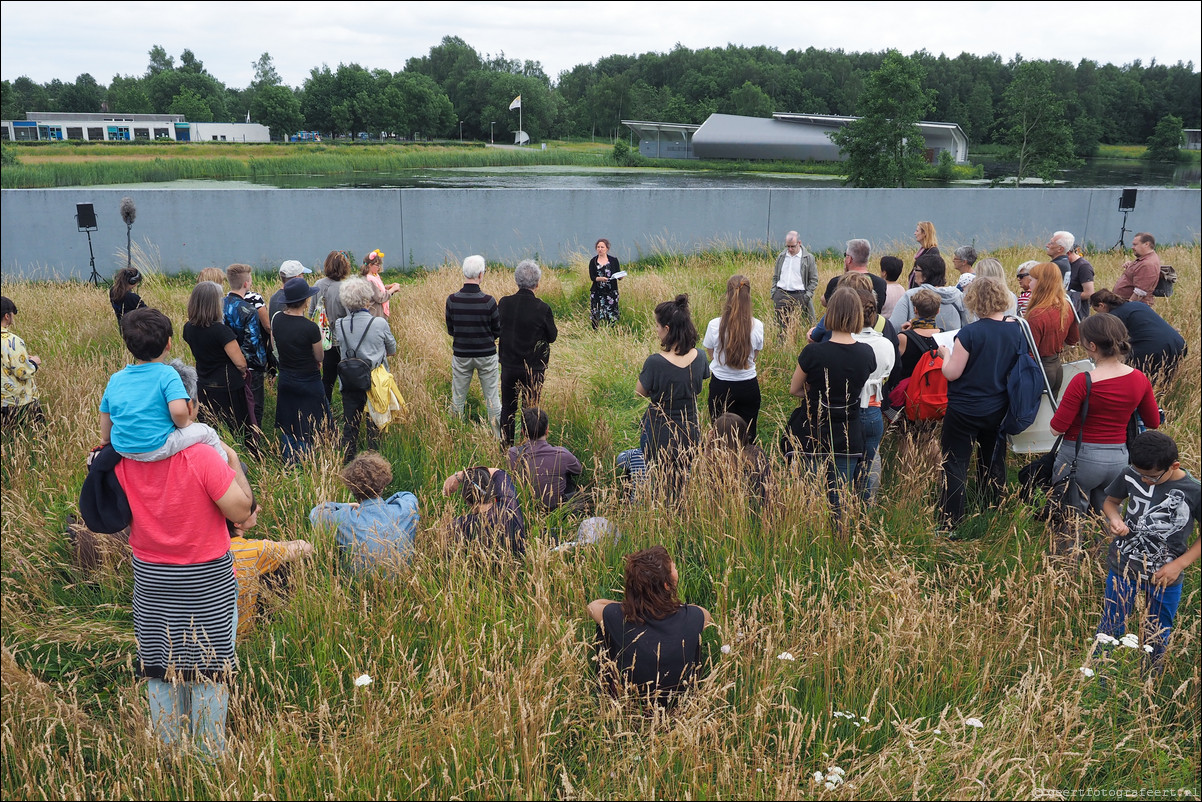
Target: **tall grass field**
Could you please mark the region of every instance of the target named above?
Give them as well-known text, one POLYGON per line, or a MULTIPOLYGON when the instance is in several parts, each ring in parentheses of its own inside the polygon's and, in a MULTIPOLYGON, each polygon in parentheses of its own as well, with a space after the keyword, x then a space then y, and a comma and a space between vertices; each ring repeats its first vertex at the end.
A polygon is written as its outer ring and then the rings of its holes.
MULTIPOLYGON (((598 510, 622 531, 619 542, 553 553, 556 534, 574 531, 574 521, 536 509, 527 486, 519 488, 530 535, 523 563, 501 566, 448 540, 447 525, 464 507, 440 494, 444 477, 463 466, 505 464, 474 382, 466 421, 448 416, 451 344, 443 323, 444 298, 463 284, 457 268, 406 276, 392 306, 398 353, 391 365, 411 409, 410 419, 385 431, 380 450, 394 467, 392 491, 413 490, 422 502, 417 554, 400 576, 353 578, 340 569, 332 532, 310 528, 307 513, 320 500, 352 500, 338 477, 342 457, 332 437, 300 466, 286 469, 272 453, 249 467, 262 509, 252 537, 313 540, 317 553, 293 572, 289 594, 267 598, 255 631, 238 645, 241 669, 232 684, 227 753, 217 762, 161 747, 149 732, 145 685, 136 680, 131 567, 119 553, 98 570, 80 570, 63 528, 76 507, 87 453, 99 440, 98 403, 109 376, 128 362, 105 291, 85 284, 2 282, 20 310, 14 329, 45 362, 36 376, 48 422, 39 432, 2 432, 0 785, 4 798, 441 799, 1115 798, 1117 794, 1196 799, 1200 791, 1200 564, 1189 567, 1164 675, 1143 676, 1135 650, 1119 649, 1111 660, 1091 657, 1103 594, 1106 537, 1100 520, 1085 525, 1078 557, 1057 555, 1035 505, 1018 499, 1014 473, 1026 458, 1011 454, 1008 493, 995 508, 971 502, 964 541, 936 536, 937 445, 887 433, 880 501, 833 528, 818 475, 785 467, 774 444, 795 404, 787 389, 804 334, 777 335, 769 294, 774 254, 716 252, 689 256, 660 255, 633 265, 621 288, 621 321, 597 332, 589 325, 586 256, 545 272, 538 294, 553 307, 559 327, 543 399, 553 440, 581 457, 598 510), (769 336, 757 363, 764 399, 759 438, 774 459, 772 500, 760 509, 724 465, 702 459, 677 505, 655 497, 625 503, 615 476, 614 455, 636 444, 644 402, 633 391, 643 360, 655 350, 653 305, 687 291, 699 330, 719 314, 728 277, 745 273, 769 336), (599 693, 588 600, 621 597, 623 554, 656 544, 666 545, 679 567, 681 597, 712 611, 703 677, 673 712, 652 714, 599 693)), ((1202 472, 1200 246, 1160 248, 1182 279, 1156 309, 1182 331, 1191 350, 1183 369, 1158 395, 1188 471, 1202 472)), ((176 323, 173 353, 192 361, 180 335, 191 281, 158 275, 154 254, 137 253, 147 277, 139 293, 176 323)), ((482 289, 497 297, 515 292, 511 266, 490 265, 482 289)), ((1125 256, 1091 253, 1100 286, 1113 286, 1125 256)), ((1010 269, 1044 251, 1017 247, 994 253, 1010 269)), ((842 260, 826 254, 818 262, 823 283, 842 269, 842 260)), ((256 275, 255 288, 269 296, 277 279, 256 275)))

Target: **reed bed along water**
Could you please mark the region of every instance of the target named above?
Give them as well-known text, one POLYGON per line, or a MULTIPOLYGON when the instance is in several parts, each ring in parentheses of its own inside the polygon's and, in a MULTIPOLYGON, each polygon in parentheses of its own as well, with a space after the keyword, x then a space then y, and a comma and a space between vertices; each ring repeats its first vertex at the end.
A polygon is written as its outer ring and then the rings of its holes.
MULTIPOLYGON (((523 566, 501 568, 448 542, 443 533, 460 503, 440 496, 441 479, 460 467, 504 461, 483 422, 483 402, 474 386, 466 423, 447 417, 450 344, 442 325, 442 301, 462 283, 455 268, 409 277, 394 303, 395 365, 413 420, 386 433, 381 450, 394 466, 394 487, 418 493, 423 518, 416 557, 399 579, 351 579, 339 570, 331 534, 309 529, 306 513, 321 499, 350 500, 336 477, 340 456, 331 444, 293 470, 270 457, 250 467, 262 507, 256 536, 313 539, 318 554, 294 573, 292 594, 266 600, 271 614, 239 648, 242 669, 233 686, 228 756, 215 764, 162 750, 148 734, 145 689, 135 680, 130 568, 119 557, 95 573, 76 570, 63 527, 76 502, 86 453, 97 440, 97 403, 109 375, 127 362, 104 291, 76 283, 3 283, 21 310, 15 329, 46 362, 38 377, 49 424, 38 434, 2 433, 0 782, 5 798, 803 798, 1112 798, 1112 789, 1199 794, 1199 565, 1190 569, 1164 676, 1144 680, 1129 653, 1102 667, 1090 657, 1104 581, 1101 528, 1089 528, 1081 561, 1050 556, 1050 538, 1030 507, 1011 493, 994 509, 978 509, 965 542, 938 539, 933 510, 938 468, 928 443, 886 438, 887 471, 880 504, 853 517, 845 532, 833 533, 817 477, 775 466, 773 501, 761 511, 750 504, 739 479, 717 464, 700 463, 680 505, 620 503, 612 456, 637 442, 636 375, 652 347, 651 308, 680 291, 689 292, 698 327, 717 314, 727 278, 736 271, 752 277, 757 315, 773 330, 768 255, 720 252, 651 258, 630 267, 618 327, 594 332, 588 322, 585 258, 546 273, 541 290, 560 323, 544 399, 554 438, 581 456, 601 509, 623 532, 620 543, 559 554, 548 549, 561 519, 536 512, 522 488, 532 540, 523 566), (706 676, 673 714, 648 717, 597 694, 586 601, 620 593, 622 554, 657 543, 666 545, 680 567, 682 597, 711 609, 719 626, 708 633, 706 676), (1105 689, 1082 666, 1108 673, 1105 689)), ((1161 249, 1182 277, 1175 295, 1157 306, 1185 335, 1192 352, 1177 379, 1160 396, 1186 468, 1200 468, 1200 247, 1161 249)), ((770 339, 758 362, 765 400, 760 440, 770 447, 793 406, 786 387, 801 342, 794 331, 770 339)), ((149 275, 140 293, 182 325, 189 284, 153 274, 154 252, 137 251, 149 275)), ((513 292, 512 274, 498 265, 485 275, 484 290, 498 296, 513 292)), ((1119 274, 1119 255, 1090 254, 1105 287, 1119 274)), ((996 254, 1008 267, 1040 254, 1015 247, 996 254)), ((822 257, 823 282, 842 262, 822 257)))

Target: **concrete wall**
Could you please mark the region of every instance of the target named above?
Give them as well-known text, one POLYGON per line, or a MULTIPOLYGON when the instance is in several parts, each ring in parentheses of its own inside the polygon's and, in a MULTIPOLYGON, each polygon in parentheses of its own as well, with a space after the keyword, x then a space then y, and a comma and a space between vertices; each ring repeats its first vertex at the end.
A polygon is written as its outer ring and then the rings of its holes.
MULTIPOLYGON (((856 189, 834 188, 776 189, 347 189, 343 190, 67 188, 0 192, 0 266, 6 279, 86 278, 89 272, 88 239, 75 229, 75 204, 90 201, 97 211, 99 230, 92 233, 98 271, 107 277, 125 261, 116 254, 125 247, 126 231, 119 214, 121 199, 128 194, 138 206, 133 241, 156 248, 167 273, 242 262, 271 271, 287 258, 318 266, 331 249, 348 249, 360 256, 375 247, 386 251, 386 268, 435 267, 477 252, 506 265, 534 255, 545 264, 564 264, 591 252, 596 237, 610 238, 614 255, 623 261, 659 251, 688 252, 723 246, 779 251, 786 231, 797 228, 809 249, 842 248, 848 238, 861 237, 909 251, 916 220, 933 220, 944 246, 974 243, 978 249, 1025 243, 1041 248, 1053 230, 1064 228, 1097 247, 1109 247, 1117 242, 1123 215, 1116 210, 1121 189, 856 189)), ((1202 193, 1194 189, 1140 189, 1136 209, 1128 218, 1127 246, 1134 231, 1148 230, 1162 243, 1198 243, 1202 224, 1202 193)))

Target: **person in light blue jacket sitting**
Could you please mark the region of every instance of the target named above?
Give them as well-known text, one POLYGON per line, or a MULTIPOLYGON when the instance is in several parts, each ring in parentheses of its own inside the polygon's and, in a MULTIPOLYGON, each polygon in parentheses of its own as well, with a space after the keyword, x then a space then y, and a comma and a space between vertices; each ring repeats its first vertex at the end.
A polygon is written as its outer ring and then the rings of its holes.
POLYGON ((385 499, 381 496, 392 480, 391 465, 379 453, 364 451, 344 467, 341 477, 357 500, 351 503, 323 502, 313 508, 309 517, 313 526, 332 526, 336 528, 336 540, 346 564, 356 573, 366 572, 380 566, 396 566, 411 560, 419 517, 417 496, 409 492, 398 492, 385 499))

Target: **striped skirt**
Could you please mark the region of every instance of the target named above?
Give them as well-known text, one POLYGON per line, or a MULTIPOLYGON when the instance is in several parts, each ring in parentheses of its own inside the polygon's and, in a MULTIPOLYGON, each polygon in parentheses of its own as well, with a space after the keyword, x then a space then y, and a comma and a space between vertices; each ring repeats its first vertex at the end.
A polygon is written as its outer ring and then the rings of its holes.
POLYGON ((133 558, 134 585, 133 612, 141 677, 195 681, 206 678, 221 680, 238 667, 235 649, 235 613, 238 593, 232 555, 228 552, 221 557, 205 563, 189 565, 173 565, 152 563, 133 558))

